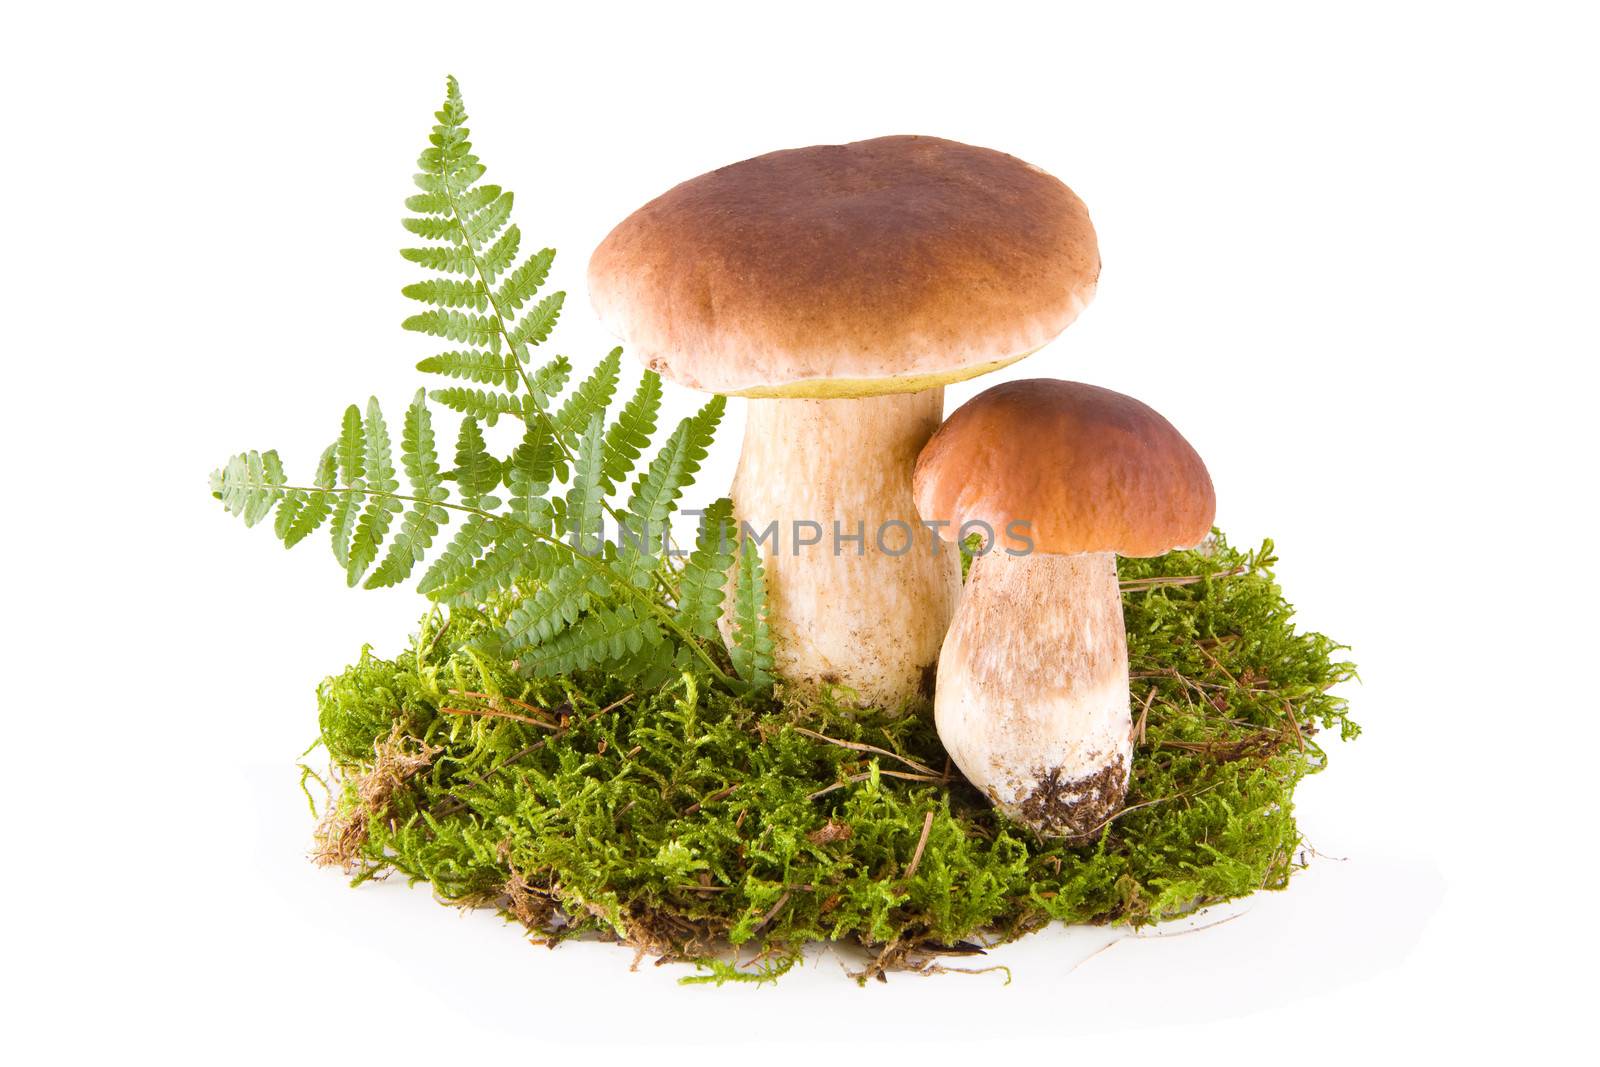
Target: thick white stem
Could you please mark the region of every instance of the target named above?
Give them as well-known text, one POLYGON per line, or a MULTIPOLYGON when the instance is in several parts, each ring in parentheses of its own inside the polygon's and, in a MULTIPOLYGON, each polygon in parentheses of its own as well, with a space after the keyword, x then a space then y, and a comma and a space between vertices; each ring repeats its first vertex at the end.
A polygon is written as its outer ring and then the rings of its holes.
POLYGON ((998 548, 975 560, 962 600, 942 649, 934 714, 941 741, 962 773, 1010 817, 1048 836, 1090 837, 1120 808, 1131 766, 1131 725, 1126 638, 1114 554, 1104 553, 1067 556, 1038 553, 1011 557, 998 548))
POLYGON ((767 571, 769 618, 779 676, 803 690, 842 684, 854 690, 861 705, 894 710, 932 697, 935 666, 960 590, 959 553, 921 524, 913 502, 911 479, 917 455, 943 419, 943 388, 914 393, 843 399, 750 399, 743 448, 732 489, 736 517, 758 537, 776 524, 775 538, 760 546, 767 571))

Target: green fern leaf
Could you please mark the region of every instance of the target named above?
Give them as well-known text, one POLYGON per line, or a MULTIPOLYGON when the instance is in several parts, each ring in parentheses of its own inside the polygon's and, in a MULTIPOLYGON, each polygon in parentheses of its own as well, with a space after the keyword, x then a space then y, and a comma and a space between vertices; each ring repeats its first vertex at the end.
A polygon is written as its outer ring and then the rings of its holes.
POLYGON ((350 543, 346 567, 348 584, 354 586, 375 560, 392 524, 393 516, 403 509, 401 503, 390 496, 373 494, 394 494, 399 488, 391 456, 388 430, 376 398, 370 398, 365 419, 365 456, 369 494, 350 543))
MULTIPOLYGON (((286 498, 276 519, 275 532, 287 548, 292 548, 314 532, 333 510, 332 494, 321 492, 307 493, 295 490, 291 495, 295 505, 290 508, 290 498, 286 498)), ((313 484, 325 489, 333 488, 336 477, 336 445, 330 445, 321 456, 313 484)))
POLYGON ((366 589, 394 585, 404 581, 423 558, 448 516, 448 512, 428 502, 442 500, 447 496, 440 469, 425 391, 419 388, 407 413, 402 435, 402 463, 412 488, 412 495, 419 498, 405 514, 401 526, 384 557, 365 584, 366 589))
MULTIPOLYGON (((494 198, 488 206, 466 218, 463 228, 469 243, 475 249, 498 234, 508 220, 515 196, 508 191, 494 198)), ((471 211, 471 197, 463 198, 462 211, 471 211)), ((496 187, 487 186, 477 192, 483 193, 496 187)))
POLYGON ((407 412, 402 434, 402 463, 414 495, 425 500, 443 500, 447 494, 443 486, 431 416, 426 400, 426 390, 418 389, 407 412))
POLYGON ((396 585, 406 580, 415 568, 425 557, 441 527, 441 515, 448 514, 441 509, 415 505, 404 514, 400 528, 382 559, 364 584, 364 588, 371 589, 396 585))
POLYGON ((732 501, 723 497, 707 507, 703 515, 695 546, 687 559, 679 581, 677 618, 683 628, 701 640, 714 641, 720 639, 718 621, 722 616, 726 582, 735 557, 736 530, 732 515, 732 501))
POLYGON ((473 188, 463 193, 454 207, 455 212, 464 217, 479 211, 501 198, 502 190, 500 186, 492 184, 485 184, 473 188))
POLYGON ((593 573, 582 562, 572 562, 559 569, 531 596, 524 599, 511 613, 503 629, 504 648, 511 652, 545 643, 574 623, 597 601, 603 601, 611 591, 604 579, 593 573))
POLYGON ((439 193, 420 193, 407 198, 405 205, 408 209, 419 215, 448 215, 451 209, 449 198, 439 193))
POLYGON ((597 364, 594 370, 567 399, 555 417, 558 436, 569 447, 576 447, 580 437, 596 416, 602 417, 614 394, 619 380, 621 349, 615 348, 597 364))
POLYGON ((498 501, 489 495, 500 483, 502 475, 501 463, 488 453, 485 439, 476 419, 469 417, 463 421, 459 431, 455 455, 455 468, 451 474, 458 485, 463 505, 489 510, 498 506, 498 501))
POLYGON ((519 250, 521 237, 520 230, 515 224, 511 224, 479 257, 479 264, 486 284, 492 285, 512 265, 519 250))
POLYGON ((446 547, 425 572, 418 585, 418 592, 435 599, 445 599, 448 590, 454 589, 495 539, 498 524, 493 520, 480 515, 473 514, 468 516, 446 547))
POLYGON ((283 478, 281 466, 275 452, 262 453, 252 451, 233 456, 223 469, 213 472, 210 479, 213 496, 222 501, 227 512, 242 518, 247 526, 252 526, 267 516, 283 497, 283 478))
POLYGON ((606 494, 610 495, 625 481, 655 433, 663 392, 660 376, 646 369, 635 392, 606 432, 604 443, 604 467, 602 485, 606 494))
POLYGON ((406 248, 401 250, 402 257, 425 268, 439 272, 469 275, 473 273, 475 269, 471 250, 465 247, 435 246, 434 247, 406 248))
POLYGON ((499 417, 506 414, 519 415, 523 412, 522 403, 517 397, 497 392, 490 392, 462 387, 448 387, 430 392, 430 397, 446 407, 482 421, 488 425, 494 425, 499 417))
POLYGON ((494 352, 479 350, 456 350, 440 353, 421 360, 417 365, 417 370, 497 386, 504 384, 506 379, 504 359, 494 352))
POLYGON ((401 323, 404 329, 440 337, 454 341, 486 346, 495 343, 499 335, 499 326, 493 318, 448 310, 432 310, 408 317, 401 323))
POLYGON ((566 295, 564 291, 557 291, 540 300, 512 329, 509 336, 513 347, 537 346, 547 340, 561 313, 566 295))
POLYGON ((495 302, 502 309, 518 310, 531 299, 546 280, 556 252, 550 248, 545 248, 527 259, 510 274, 495 295, 495 302))
POLYGON ((459 245, 462 235, 461 228, 453 218, 430 215, 402 219, 402 224, 410 232, 429 240, 447 240, 459 245))
POLYGON ((365 474, 365 436, 359 407, 353 404, 346 408, 343 418, 340 436, 336 444, 339 472, 339 484, 348 487, 358 486, 365 474))
POLYGON ((488 294, 481 282, 444 279, 430 279, 404 286, 401 293, 410 299, 444 308, 469 307, 480 311, 488 306, 488 294))
POLYGON ((520 582, 533 583, 551 569, 555 550, 552 546, 535 540, 530 532, 518 526, 500 521, 494 523, 496 539, 483 555, 452 580, 439 586, 429 593, 432 598, 453 607, 475 607, 520 582))
POLYGON ((506 464, 505 481, 510 493, 507 510, 512 518, 541 532, 549 533, 553 528, 554 518, 548 495, 555 478, 557 466, 556 446, 548 423, 544 420, 534 420, 527 425, 522 443, 513 451, 506 464))
POLYGON ((661 631, 652 618, 643 614, 630 603, 611 608, 599 608, 584 616, 578 623, 543 645, 525 652, 519 659, 521 670, 535 676, 551 676, 627 660, 646 646, 662 641, 661 631))
POLYGON ((729 651, 734 668, 739 677, 757 691, 773 685, 773 647, 767 619, 764 567, 754 541, 746 538, 742 543, 734 596, 734 639, 729 651))
MULTIPOLYGON (((365 437, 360 409, 351 404, 345 412, 340 436, 336 444, 339 469, 339 484, 346 489, 360 489, 365 487, 365 437)), ((337 563, 348 571, 351 558, 350 549, 360 512, 360 494, 353 492, 340 493, 334 505, 330 529, 333 553, 337 563)))
POLYGON ((572 370, 571 365, 566 356, 558 356, 539 367, 530 375, 531 399, 538 411, 548 413, 553 399, 565 389, 572 370))
POLYGON ((651 545, 664 537, 667 521, 676 507, 683 490, 692 480, 708 452, 726 405, 726 399, 719 395, 714 397, 694 415, 682 420, 654 458, 646 472, 636 481, 627 506, 627 522, 636 539, 651 545))
POLYGON ((601 518, 604 499, 602 484, 604 457, 601 434, 604 417, 597 412, 592 418, 579 446, 574 465, 573 479, 566 495, 565 522, 573 543, 580 551, 591 554, 597 551, 601 535, 601 518))

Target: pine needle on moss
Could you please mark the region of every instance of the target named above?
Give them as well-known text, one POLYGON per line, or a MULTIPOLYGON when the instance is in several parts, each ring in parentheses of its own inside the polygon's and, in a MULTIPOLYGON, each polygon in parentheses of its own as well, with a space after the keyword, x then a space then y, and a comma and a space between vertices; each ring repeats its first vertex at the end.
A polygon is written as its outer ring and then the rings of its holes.
POLYGON ((1263 889, 1282 889, 1303 861, 1291 803, 1296 783, 1326 766, 1322 737, 1358 733, 1333 687, 1355 676, 1339 645, 1320 634, 1299 632, 1272 575, 1272 545, 1242 553, 1219 537, 1204 549, 1122 562, 1137 749, 1127 804, 1087 847, 1044 841, 1001 819, 952 769, 927 718, 883 717, 702 689, 688 673, 653 691, 631 693, 602 673, 534 680, 467 647, 499 620, 473 610, 428 619, 413 648, 388 661, 371 654, 320 687, 321 733, 339 782, 318 834, 318 859, 344 867, 357 881, 394 872, 428 883, 446 901, 498 908, 547 944, 582 934, 627 942, 643 954, 699 964, 694 981, 773 981, 795 964, 810 941, 850 942, 869 954, 860 981, 897 969, 923 973, 978 969, 944 964, 1056 922, 1150 924, 1263 889), (466 702, 517 714, 455 714, 466 702))

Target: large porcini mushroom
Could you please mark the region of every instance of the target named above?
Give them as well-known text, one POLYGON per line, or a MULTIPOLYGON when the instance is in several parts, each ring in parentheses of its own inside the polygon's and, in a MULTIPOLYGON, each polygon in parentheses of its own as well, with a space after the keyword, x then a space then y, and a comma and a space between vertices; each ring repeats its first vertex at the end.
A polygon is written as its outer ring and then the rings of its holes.
POLYGON ((958 560, 920 521, 912 501, 911 474, 917 455, 942 419, 944 385, 993 370, 1032 353, 1070 324, 1092 296, 1100 265, 1094 233, 1083 203, 1058 179, 1009 155, 936 138, 900 136, 774 152, 688 180, 647 204, 619 224, 596 249, 589 266, 590 295, 601 317, 649 367, 690 388, 752 398, 732 496, 742 528, 759 536, 775 528, 776 543, 766 541, 769 609, 778 673, 793 685, 814 690, 838 683, 853 689, 862 705, 893 709, 930 696, 933 670, 959 591, 958 560))
POLYGON ((1081 383, 1042 379, 1008 382, 979 394, 956 411, 922 451, 915 473, 916 502, 922 516, 947 522, 951 540, 977 533, 990 549, 974 559, 960 605, 942 648, 935 701, 936 729, 955 765, 1009 817, 1045 835, 1087 839, 1119 808, 1127 786, 1132 748, 1127 648, 1115 555, 1152 556, 1199 543, 1208 535, 1216 508, 1212 483, 1200 456, 1165 418, 1134 398, 1081 383))

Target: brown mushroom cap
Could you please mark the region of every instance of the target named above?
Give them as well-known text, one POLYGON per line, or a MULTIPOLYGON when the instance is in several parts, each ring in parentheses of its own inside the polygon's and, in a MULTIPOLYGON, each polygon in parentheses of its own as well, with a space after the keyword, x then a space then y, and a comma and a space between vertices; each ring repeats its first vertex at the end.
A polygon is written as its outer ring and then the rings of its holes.
POLYGON ((724 167, 681 184, 634 212, 606 237, 589 262, 589 286, 595 309, 649 367, 693 389, 748 396, 857 396, 920 390, 986 372, 1035 351, 1069 325, 1093 295, 1100 264, 1095 235, 1084 205, 1066 185, 1038 168, 1000 152, 932 137, 898 136, 774 152, 724 167))
POLYGON ((921 452, 914 475, 915 501, 924 520, 950 522, 949 537, 968 521, 983 521, 1003 540, 1012 521, 1027 521, 1035 550, 1059 554, 1113 552, 1126 556, 1152 556, 1200 543, 1209 533, 1215 513, 1214 489, 1206 467, 1192 447, 1163 416, 1136 399, 1093 385, 1050 379, 1005 382, 972 398, 949 418, 921 452))

